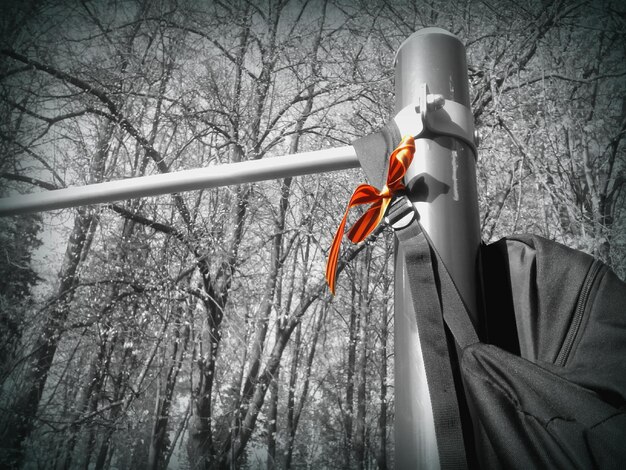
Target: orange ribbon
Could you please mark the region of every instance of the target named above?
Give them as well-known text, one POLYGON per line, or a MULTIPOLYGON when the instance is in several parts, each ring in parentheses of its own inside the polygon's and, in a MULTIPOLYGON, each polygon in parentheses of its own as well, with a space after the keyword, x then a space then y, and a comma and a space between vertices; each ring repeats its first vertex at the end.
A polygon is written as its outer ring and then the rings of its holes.
POLYGON ((372 203, 365 213, 358 219, 348 232, 349 239, 355 244, 364 240, 380 223, 394 195, 405 188, 402 180, 413 158, 415 150, 414 138, 406 135, 390 156, 387 183, 381 191, 368 184, 362 184, 358 186, 352 195, 342 220, 336 232, 330 250, 326 270, 326 280, 334 296, 340 246, 343 236, 349 210, 355 206, 372 203))

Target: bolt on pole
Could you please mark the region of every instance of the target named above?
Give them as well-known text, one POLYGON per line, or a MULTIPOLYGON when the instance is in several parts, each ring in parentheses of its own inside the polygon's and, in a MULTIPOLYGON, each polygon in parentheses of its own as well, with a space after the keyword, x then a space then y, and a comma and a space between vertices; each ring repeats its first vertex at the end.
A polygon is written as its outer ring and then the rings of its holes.
MULTIPOLYGON (((411 191, 410 198, 420 214, 421 222, 447 267, 476 324, 478 318, 477 295, 478 252, 480 243, 480 232, 476 182, 476 155, 466 141, 454 137, 428 134, 416 140, 416 153, 412 164, 404 179, 411 191)), ((440 469, 431 402, 437 399, 429 394, 411 295, 419 296, 419 286, 409 285, 402 247, 396 244, 395 261, 395 429, 396 468, 440 469)), ((436 95, 470 108, 469 89, 465 48, 456 36, 440 28, 426 28, 413 34, 399 47, 395 63, 396 113, 409 104, 418 102, 420 93, 426 85, 429 94, 436 95)))

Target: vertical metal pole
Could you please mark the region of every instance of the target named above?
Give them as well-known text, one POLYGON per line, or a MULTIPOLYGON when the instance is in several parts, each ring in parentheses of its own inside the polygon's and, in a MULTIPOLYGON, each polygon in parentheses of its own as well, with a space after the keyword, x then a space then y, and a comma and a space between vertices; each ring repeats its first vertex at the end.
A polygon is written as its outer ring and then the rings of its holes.
MULTIPOLYGON (((416 139, 416 155, 404 181, 421 181, 414 189, 421 195, 414 204, 420 213, 422 225, 428 233, 452 276, 462 297, 476 321, 477 317, 477 265, 480 236, 475 169, 475 155, 468 145, 455 138, 438 136, 416 139)), ((426 378, 411 295, 419 295, 419 286, 409 286, 402 250, 397 245, 395 260, 395 426, 396 468, 440 469, 431 403, 426 378)), ((426 28, 415 33, 402 44, 397 52, 395 69, 396 91, 396 112, 409 104, 417 102, 421 84, 427 84, 429 92, 469 107, 470 103, 465 48, 456 36, 440 28, 426 28)))

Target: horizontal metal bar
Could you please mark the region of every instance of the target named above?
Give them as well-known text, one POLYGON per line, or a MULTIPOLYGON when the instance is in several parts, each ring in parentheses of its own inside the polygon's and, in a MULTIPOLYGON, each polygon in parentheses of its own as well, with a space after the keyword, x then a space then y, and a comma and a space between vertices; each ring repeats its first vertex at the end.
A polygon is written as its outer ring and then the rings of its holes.
POLYGON ((13 215, 100 203, 193 190, 213 188, 318 173, 335 171, 360 167, 353 146, 342 147, 222 165, 210 166, 203 168, 127 179, 37 193, 9 197, 0 199, 0 216, 13 215))

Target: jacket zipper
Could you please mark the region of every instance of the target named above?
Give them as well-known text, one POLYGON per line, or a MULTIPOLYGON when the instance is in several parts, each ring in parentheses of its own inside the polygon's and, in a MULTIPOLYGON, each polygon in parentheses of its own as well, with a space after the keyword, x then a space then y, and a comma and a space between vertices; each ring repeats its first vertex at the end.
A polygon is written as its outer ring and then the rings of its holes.
POLYGON ((567 360, 571 351, 575 339, 580 328, 588 299, 593 284, 602 265, 601 261, 594 260, 584 280, 569 329, 560 352, 554 364, 558 366, 563 366, 567 360))

